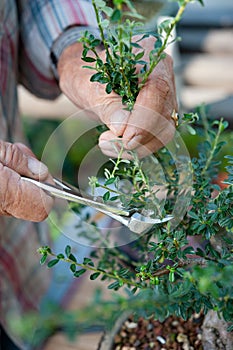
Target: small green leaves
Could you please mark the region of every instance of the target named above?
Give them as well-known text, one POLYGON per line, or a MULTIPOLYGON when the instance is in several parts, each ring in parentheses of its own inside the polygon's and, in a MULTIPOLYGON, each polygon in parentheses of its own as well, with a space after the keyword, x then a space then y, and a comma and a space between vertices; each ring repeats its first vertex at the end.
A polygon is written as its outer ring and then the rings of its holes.
POLYGON ((49 261, 47 265, 49 268, 53 267, 54 266, 58 263, 60 259, 54 259, 50 261, 49 261))
POLYGON ((98 72, 91 76, 90 81, 93 82, 97 82, 102 83, 104 84, 108 82, 108 78, 104 76, 104 73, 100 72, 98 72))
POLYGON ((47 261, 48 256, 51 252, 51 250, 48 246, 45 246, 41 247, 37 250, 39 254, 43 255, 42 256, 40 260, 40 264, 42 265, 45 264, 46 260, 47 261))
POLYGON ((116 181, 116 177, 112 177, 108 178, 105 182, 106 187, 107 186, 112 184, 116 181))
POLYGON ((109 191, 105 192, 105 194, 103 195, 103 199, 104 201, 108 201, 110 198, 110 192, 109 191))
POLYGON ((71 253, 71 248, 68 244, 65 248, 65 253, 67 257, 69 257, 71 253))
POLYGON ((87 270, 85 269, 79 269, 81 270, 77 270, 74 274, 74 277, 78 277, 77 278, 84 274, 87 270))
POLYGON ((144 51, 142 51, 138 53, 135 57, 135 60, 138 64, 137 60, 138 62, 144 55, 144 51))
POLYGON ((113 90, 112 82, 111 84, 110 82, 106 85, 106 89, 105 90, 107 94, 110 94, 113 90))
POLYGON ((121 286, 119 282, 120 281, 116 281, 112 283, 108 286, 108 289, 118 290, 121 286))
POLYGON ((100 275, 100 272, 95 272, 97 273, 92 273, 94 274, 90 275, 90 279, 93 280, 97 279, 100 275))
POLYGON ((75 264, 71 264, 70 267, 70 269, 73 273, 76 272, 76 265, 75 264))
POLYGON ((70 253, 68 257, 69 259, 70 260, 74 262, 77 262, 77 260, 75 256, 71 253, 70 253))
POLYGON ((166 19, 168 20, 164 20, 163 23, 162 21, 158 27, 158 32, 161 36, 162 35, 165 33, 165 34, 169 34, 170 36, 171 24, 173 20, 174 19, 166 19))
POLYGON ((120 21, 122 17, 122 13, 119 9, 115 9, 112 14, 110 18, 112 22, 116 22, 120 21))
POLYGON ((47 254, 43 254, 40 260, 40 264, 42 265, 46 262, 47 258, 47 254))
POLYGON ((94 62, 97 60, 95 58, 91 57, 82 57, 82 60, 86 62, 94 62))

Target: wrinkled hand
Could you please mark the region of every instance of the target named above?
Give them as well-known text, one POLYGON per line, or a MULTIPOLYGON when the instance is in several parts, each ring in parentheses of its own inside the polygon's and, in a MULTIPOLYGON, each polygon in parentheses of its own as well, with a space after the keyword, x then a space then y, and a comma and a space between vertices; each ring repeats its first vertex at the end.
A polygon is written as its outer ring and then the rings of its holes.
POLYGON ((19 143, 13 144, 6 142, 0 141, 0 215, 5 215, 36 222, 44 220, 47 216, 53 204, 53 198, 38 188, 34 185, 21 179, 21 175, 44 181, 51 181, 51 177, 46 166, 37 160, 31 151, 24 145, 19 143))
MULTIPOLYGON (((173 137, 175 130, 174 122, 171 118, 173 110, 177 110, 177 106, 173 67, 171 56, 167 55, 165 59, 161 60, 138 95, 133 111, 131 112, 124 110, 121 101, 121 97, 113 92, 108 95, 105 91, 105 85, 95 82, 90 82, 90 78, 94 71, 81 67, 85 64, 81 59, 82 45, 78 42, 64 50, 58 64, 58 69, 60 77, 60 86, 62 90, 68 97, 72 101, 80 108, 90 110, 93 116, 101 121, 108 126, 109 130, 105 132, 100 136, 99 145, 102 151, 109 156, 117 156, 113 148, 112 141, 120 138, 124 145, 125 149, 130 150, 136 149, 139 157, 143 157, 148 154, 157 150, 168 143, 173 137)), ((151 37, 145 39, 140 42, 145 51, 144 59, 148 61, 149 53, 153 47, 155 39, 151 37)), ((104 52, 100 52, 100 56, 104 59, 104 52)))

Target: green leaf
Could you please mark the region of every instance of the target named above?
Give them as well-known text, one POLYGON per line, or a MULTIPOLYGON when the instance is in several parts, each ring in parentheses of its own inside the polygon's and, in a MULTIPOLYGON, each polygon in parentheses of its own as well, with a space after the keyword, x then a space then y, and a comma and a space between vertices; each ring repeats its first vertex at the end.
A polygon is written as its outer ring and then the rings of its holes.
POLYGON ((102 0, 95 0, 95 3, 98 8, 100 8, 100 9, 105 7, 106 6, 106 2, 102 0))
POLYGON ((189 133, 189 134, 194 135, 196 135, 196 131, 192 126, 188 125, 186 125, 186 128, 189 133))
POLYGON ((142 60, 137 61, 137 65, 138 64, 144 65, 148 63, 147 62, 142 60))
POLYGON ((103 77, 99 78, 98 82, 102 84, 105 84, 109 82, 109 78, 102 76, 103 77))
POLYGON ((131 46, 133 47, 142 49, 142 46, 137 43, 133 43, 132 41, 131 46))
POLYGON ((64 259, 66 257, 64 255, 60 253, 60 254, 57 255, 57 258, 60 259, 64 259))
POLYGON ((103 200, 106 201, 108 201, 110 197, 110 193, 108 190, 103 196, 103 200))
POLYGON ((93 39, 95 40, 91 41, 91 44, 90 44, 92 48, 93 48, 100 45, 101 44, 101 40, 99 39, 93 39))
POLYGON ((91 57, 82 57, 82 60, 85 62, 94 62, 97 60, 95 58, 91 57))
POLYGON ((144 55, 144 51, 143 51, 139 53, 135 56, 135 60, 137 61, 141 59, 144 55))
POLYGON ((69 259, 75 262, 77 262, 77 261, 74 255, 72 254, 71 253, 68 257, 69 259))
POLYGON ((40 262, 41 266, 42 265, 46 262, 48 256, 49 255, 45 254, 41 257, 40 262))
POLYGON ((171 21, 173 20, 169 19, 164 20, 163 23, 162 21, 158 27, 158 31, 161 35, 164 31, 167 34, 169 32, 171 25, 171 21))
POLYGON ((110 94, 112 92, 113 88, 111 83, 110 82, 106 85, 106 89, 105 90, 107 94, 110 94))
POLYGON ((103 73, 101 72, 99 72, 91 76, 90 81, 93 82, 97 82, 95 81, 99 82, 99 80, 103 77, 103 73))
POLYGON ((188 214, 188 216, 194 219, 199 220, 199 216, 195 213, 193 211, 189 211, 188 214))
POLYGON ((92 273, 94 274, 90 275, 90 279, 93 280, 97 279, 99 277, 100 273, 101 272, 95 272, 97 273, 92 273))
POLYGON ((94 266, 94 265, 93 261, 89 258, 86 258, 86 256, 83 260, 83 264, 85 265, 94 266))
POLYGON ((116 201, 115 200, 119 199, 119 196, 113 196, 108 200, 112 201, 116 201))
POLYGON ((102 28, 105 29, 109 27, 109 20, 108 19, 104 19, 101 23, 102 28))
POLYGON ((88 48, 84 48, 82 53, 82 57, 86 57, 87 54, 89 50, 88 48))
POLYGON ((92 69, 92 70, 96 70, 96 68, 92 66, 89 66, 85 65, 81 67, 83 68, 92 69))
POLYGON ((112 289, 116 290, 119 289, 120 286, 118 281, 116 281, 114 282, 108 286, 108 289, 112 289))
POLYGON ((173 271, 170 271, 169 274, 169 280, 172 284, 175 280, 175 275, 173 271))
POLYGON ((110 19, 111 19, 112 22, 117 22, 121 19, 122 15, 122 13, 119 9, 115 9, 112 14, 110 19))
MULTIPOLYGON (((129 16, 135 18, 133 19, 145 20, 145 17, 144 17, 135 11, 134 12, 126 11, 124 13, 125 16, 129 16)), ((141 25, 142 27, 143 23, 141 22, 137 22, 137 26, 141 25)))
POLYGON ((188 247, 183 250, 183 254, 187 255, 190 254, 194 254, 195 253, 193 248, 189 246, 190 247, 188 247))
POLYGON ((86 272, 86 269, 81 269, 79 270, 74 273, 74 277, 79 277, 86 272))
POLYGON ((105 183, 106 187, 107 186, 114 183, 116 180, 116 178, 114 177, 112 177, 108 179, 105 183))
POLYGON ((111 16, 113 12, 113 9, 112 8, 108 6, 104 6, 102 9, 102 10, 108 17, 112 17, 111 16))
POLYGON ((71 252, 71 248, 68 244, 65 249, 65 253, 68 258, 71 252))
POLYGON ((156 50, 157 52, 157 49, 160 49, 162 45, 162 41, 160 37, 159 36, 155 42, 154 47, 156 50))
POLYGON ((71 264, 70 266, 70 270, 74 273, 76 270, 76 265, 75 264, 71 264))
POLYGON ((49 268, 50 268, 56 265, 59 261, 59 259, 54 259, 50 261, 49 261, 47 265, 49 268))

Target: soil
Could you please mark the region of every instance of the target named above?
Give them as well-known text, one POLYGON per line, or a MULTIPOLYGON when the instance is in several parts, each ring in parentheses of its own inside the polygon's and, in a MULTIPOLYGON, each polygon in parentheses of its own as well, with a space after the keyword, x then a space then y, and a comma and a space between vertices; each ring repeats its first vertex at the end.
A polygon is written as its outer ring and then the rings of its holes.
POLYGON ((197 315, 186 321, 180 318, 171 316, 162 323, 153 319, 148 319, 140 318, 136 321, 130 316, 123 324, 119 332, 115 336, 113 349, 116 350, 190 350, 203 350, 202 341, 202 331, 203 315, 197 315))

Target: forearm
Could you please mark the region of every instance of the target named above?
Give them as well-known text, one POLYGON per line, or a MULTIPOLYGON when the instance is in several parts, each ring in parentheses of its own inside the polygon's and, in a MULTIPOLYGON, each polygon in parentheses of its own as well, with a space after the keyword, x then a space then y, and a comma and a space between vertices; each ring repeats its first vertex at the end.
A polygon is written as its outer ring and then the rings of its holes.
POLYGON ((83 62, 81 59, 83 48, 82 43, 79 43, 77 42, 65 48, 60 57, 58 62, 57 67, 59 78, 60 79, 62 80, 62 78, 68 68, 68 66, 72 66, 73 64, 78 65, 83 64, 83 62))
MULTIPOLYGON (((86 1, 72 0, 18 0, 19 6, 20 36, 19 69, 19 80, 33 93, 43 98, 55 98, 60 92, 52 67, 51 60, 51 53, 58 40, 61 40, 65 48, 67 44, 63 42, 62 38, 69 28, 76 28, 92 26, 96 27, 95 19, 91 3, 86 1)), ((72 41, 77 41, 78 37, 76 35, 72 41)))

